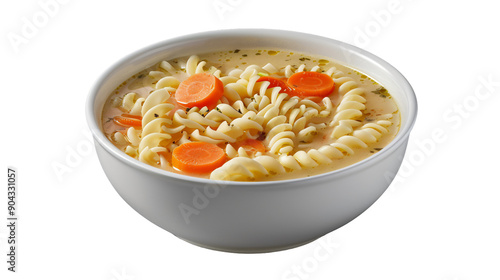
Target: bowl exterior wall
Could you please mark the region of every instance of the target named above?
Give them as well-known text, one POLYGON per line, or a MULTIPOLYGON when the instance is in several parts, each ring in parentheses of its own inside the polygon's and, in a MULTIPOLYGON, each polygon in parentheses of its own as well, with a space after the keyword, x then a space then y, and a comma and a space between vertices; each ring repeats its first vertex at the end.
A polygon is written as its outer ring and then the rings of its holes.
POLYGON ((164 176, 142 171, 119 160, 97 143, 96 149, 103 168, 109 180, 122 198, 140 214, 155 224, 181 238, 202 246, 224 251, 243 252, 262 252, 278 250, 293 247, 313 240, 346 224, 371 206, 384 192, 399 168, 406 148, 406 142, 394 152, 373 165, 354 174, 334 174, 296 183, 287 183, 270 185, 265 182, 256 186, 242 186, 226 182, 215 182, 203 185, 195 184, 181 180, 166 180, 164 176))

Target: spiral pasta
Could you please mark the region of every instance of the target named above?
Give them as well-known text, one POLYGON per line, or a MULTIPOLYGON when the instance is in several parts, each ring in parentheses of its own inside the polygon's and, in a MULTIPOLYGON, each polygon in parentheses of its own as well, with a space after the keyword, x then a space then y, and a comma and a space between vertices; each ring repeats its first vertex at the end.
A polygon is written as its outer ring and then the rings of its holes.
POLYGON ((334 127, 332 134, 332 138, 339 138, 344 135, 351 133, 355 127, 359 126, 361 123, 358 119, 363 116, 362 112, 365 108, 366 99, 363 97, 364 93, 364 90, 358 87, 355 81, 343 78, 333 80, 341 83, 339 87, 339 93, 342 97, 342 100, 336 109, 336 111, 332 121, 330 122, 330 126, 334 127))
POLYGON ((244 181, 254 180, 273 174, 280 174, 285 172, 285 170, 281 164, 275 159, 269 156, 258 156, 253 159, 245 157, 237 157, 227 162, 222 166, 211 173, 210 179, 219 180, 244 181))
POLYGON ((341 137, 335 142, 328 145, 324 145, 317 149, 309 149, 307 152, 303 151, 299 151, 292 156, 286 156, 280 157, 280 162, 286 167, 292 170, 304 168, 312 168, 322 164, 327 164, 331 163, 333 159, 338 159, 354 154, 354 150, 357 148, 366 148, 369 144, 377 142, 381 138, 384 133, 388 133, 388 127, 393 123, 387 120, 381 120, 375 123, 368 123, 354 131, 352 135, 345 135, 341 137))
POLYGON ((130 114, 135 115, 140 115, 145 98, 142 98, 138 97, 136 93, 132 92, 126 95, 123 99, 122 104, 121 106, 123 110, 128 111, 130 114))
MULTIPOLYGON (((171 160, 172 152, 181 145, 191 142, 204 142, 219 146, 224 152, 228 161, 205 176, 217 180, 260 180, 274 178, 284 178, 290 174, 301 174, 327 166, 335 166, 346 158, 364 157, 379 150, 373 148, 383 139, 388 139, 396 133, 399 122, 397 108, 386 90, 368 78, 355 71, 324 59, 316 59, 291 52, 282 60, 290 63, 276 62, 238 64, 245 67, 226 67, 224 61, 228 62, 229 52, 220 53, 219 61, 209 56, 197 55, 162 62, 138 74, 116 92, 121 94, 110 101, 108 105, 118 109, 103 118, 104 126, 111 127, 107 137, 127 154, 149 165, 174 172, 171 160), (189 77, 205 73, 212 75, 221 82, 222 95, 214 105, 187 108, 176 103, 176 94, 183 82, 189 77), (285 83, 274 83, 262 77, 280 77, 284 80, 303 72, 323 73, 332 79, 336 88, 327 96, 303 96, 290 94, 285 83), (369 106, 376 101, 388 103, 383 110, 377 111, 369 106), (241 145, 246 140, 257 141, 263 148, 241 145), (124 121, 104 122, 117 116, 124 111, 121 117, 124 121), (299 57, 293 62, 292 57, 299 57)), ((240 60, 250 56, 250 51, 245 51, 240 60)), ((263 55, 263 51, 256 51, 253 56, 263 55)))

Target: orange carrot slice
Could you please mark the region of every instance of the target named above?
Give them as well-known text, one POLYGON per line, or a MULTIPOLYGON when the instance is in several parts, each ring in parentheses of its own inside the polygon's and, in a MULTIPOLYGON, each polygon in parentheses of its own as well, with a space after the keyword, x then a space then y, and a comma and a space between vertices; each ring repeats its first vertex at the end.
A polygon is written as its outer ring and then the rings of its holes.
POLYGON ((185 172, 194 173, 208 173, 221 166, 226 162, 226 156, 224 150, 213 144, 202 142, 189 142, 181 145, 174 149, 172 153, 172 163, 173 167, 185 172))
POLYGON ((142 127, 142 123, 141 119, 138 118, 125 116, 129 114, 125 114, 121 116, 115 116, 113 119, 114 123, 121 126, 128 127, 140 128, 142 127))
POLYGON ((142 116, 134 115, 126 113, 124 113, 120 116, 130 118, 134 118, 140 120, 142 120, 142 116))
POLYGON ((181 83, 176 91, 175 96, 177 103, 186 108, 196 107, 201 108, 206 106, 211 110, 217 105, 217 101, 223 96, 224 90, 223 84, 216 76, 206 73, 199 73, 191 76, 182 82, 181 83))
POLYGON ((315 96, 324 97, 329 95, 333 92, 335 85, 333 79, 329 76, 325 74, 316 72, 305 71, 303 72, 298 72, 289 77, 287 82, 293 89, 295 94, 300 97, 315 96))
POLYGON ((237 148, 242 147, 248 152, 252 154, 254 154, 257 152, 259 152, 264 153, 266 150, 266 148, 262 141, 257 140, 248 138, 249 139, 246 139, 237 143, 236 146, 237 148))

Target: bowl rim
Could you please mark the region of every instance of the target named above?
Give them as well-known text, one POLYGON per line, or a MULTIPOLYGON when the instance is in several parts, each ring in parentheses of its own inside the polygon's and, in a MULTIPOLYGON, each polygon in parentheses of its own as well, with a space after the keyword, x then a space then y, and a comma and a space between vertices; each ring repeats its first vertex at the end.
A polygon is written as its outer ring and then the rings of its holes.
POLYGON ((188 182, 210 185, 258 186, 267 186, 284 185, 329 177, 344 176, 375 164, 389 155, 406 142, 416 120, 418 108, 416 96, 413 89, 407 79, 392 65, 375 55, 365 50, 350 44, 330 38, 313 34, 294 31, 275 29, 226 29, 200 32, 167 39, 142 48, 131 53, 118 60, 104 71, 93 85, 87 98, 85 111, 87 123, 94 138, 105 150, 123 163, 151 174, 188 182), (129 61, 143 55, 170 44, 175 44, 202 38, 239 36, 243 35, 254 36, 270 36, 283 38, 296 37, 307 38, 334 44, 354 52, 380 65, 386 70, 391 73, 401 86, 408 101, 408 107, 407 122, 400 129, 393 140, 379 152, 348 166, 328 172, 301 178, 267 181, 225 181, 201 178, 192 176, 175 173, 155 167, 149 165, 127 155, 111 143, 100 128, 99 121, 95 116, 94 106, 100 87, 104 84, 108 77, 129 61))

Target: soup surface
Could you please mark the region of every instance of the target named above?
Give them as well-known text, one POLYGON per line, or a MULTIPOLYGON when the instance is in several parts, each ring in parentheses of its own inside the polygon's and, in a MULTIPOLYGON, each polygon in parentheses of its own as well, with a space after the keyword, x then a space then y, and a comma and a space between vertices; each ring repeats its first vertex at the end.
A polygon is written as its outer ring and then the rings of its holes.
POLYGON ((385 88, 363 73, 337 63, 330 58, 307 55, 286 50, 238 50, 195 55, 160 62, 138 73, 122 83, 109 97, 104 107, 102 117, 102 130, 113 144, 128 155, 148 164, 171 172, 218 180, 281 180, 311 176, 345 167, 362 160, 380 151, 394 138, 400 127, 400 115, 396 104, 385 88), (201 142, 209 144, 191 144, 201 142))

